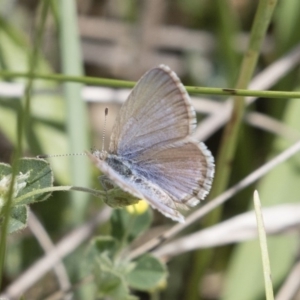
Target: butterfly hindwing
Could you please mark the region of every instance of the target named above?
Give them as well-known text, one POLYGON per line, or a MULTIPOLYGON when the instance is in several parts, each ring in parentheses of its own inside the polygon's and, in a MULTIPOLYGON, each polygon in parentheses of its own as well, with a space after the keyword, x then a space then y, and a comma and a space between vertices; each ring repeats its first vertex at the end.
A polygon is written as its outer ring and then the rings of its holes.
MULTIPOLYGON (((197 203, 194 200, 192 205, 190 204, 189 200, 193 198, 204 199, 210 189, 214 172, 214 163, 213 158, 210 152, 203 143, 198 143, 188 138, 188 139, 171 144, 166 147, 150 151, 145 151, 139 158, 135 165, 138 166, 139 173, 144 175, 148 180, 156 184, 166 191, 173 199, 176 202, 189 205, 187 206, 193 206, 197 203)), ((134 170, 135 166, 132 167, 134 170)))

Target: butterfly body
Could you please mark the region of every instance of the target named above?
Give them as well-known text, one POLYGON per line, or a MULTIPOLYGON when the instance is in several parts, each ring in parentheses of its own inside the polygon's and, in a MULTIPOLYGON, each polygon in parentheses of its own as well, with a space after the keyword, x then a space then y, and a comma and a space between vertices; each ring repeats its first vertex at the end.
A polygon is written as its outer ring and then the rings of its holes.
POLYGON ((214 171, 213 157, 204 144, 194 140, 190 135, 196 123, 195 113, 191 105, 189 97, 177 76, 167 67, 162 65, 147 72, 136 85, 127 100, 123 105, 113 129, 108 153, 104 151, 94 151, 90 157, 105 176, 105 180, 110 181, 123 190, 138 198, 147 200, 151 206, 176 221, 183 222, 184 220, 178 209, 185 209, 195 205, 206 196, 210 189, 214 171))

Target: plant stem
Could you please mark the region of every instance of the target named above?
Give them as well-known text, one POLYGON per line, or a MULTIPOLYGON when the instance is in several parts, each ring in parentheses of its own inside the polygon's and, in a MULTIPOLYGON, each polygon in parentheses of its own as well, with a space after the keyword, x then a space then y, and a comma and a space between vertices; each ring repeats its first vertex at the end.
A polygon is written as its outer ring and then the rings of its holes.
MULTIPOLYGON (((118 88, 133 88, 136 82, 128 81, 111 79, 94 77, 80 76, 75 76, 59 74, 46 74, 34 73, 30 74, 26 72, 15 72, 0 70, 0 77, 8 79, 15 78, 30 78, 54 81, 61 82, 75 82, 92 85, 111 87, 118 88)), ((237 96, 252 97, 275 98, 300 98, 300 91, 293 92, 287 91, 272 91, 254 90, 250 90, 239 88, 217 88, 205 87, 185 86, 187 91, 192 94, 212 95, 221 96, 237 96)))
POLYGON ((23 102, 19 106, 18 118, 17 133, 17 141, 16 148, 13 155, 12 164, 12 177, 7 197, 7 200, 3 209, 3 213, 4 217, 1 229, 0 252, 0 289, 1 289, 3 269, 4 268, 6 245, 6 241, 8 225, 14 190, 15 181, 19 167, 19 159, 22 153, 22 144, 24 136, 26 137, 26 134, 28 129, 30 113, 31 92, 32 90, 34 77, 32 75, 36 66, 38 60, 38 56, 39 46, 41 42, 44 30, 48 9, 49 0, 47 0, 42 2, 41 16, 40 19, 37 33, 34 40, 33 50, 29 54, 29 64, 28 81, 26 86, 25 91, 23 102))
MULTIPOLYGON (((244 112, 244 96, 235 94, 237 95, 234 99, 234 104, 231 118, 225 128, 221 143, 220 151, 217 158, 216 167, 216 175, 214 181, 212 192, 210 194, 210 198, 213 198, 225 189, 229 180, 232 168, 232 163, 237 143, 239 130, 244 112)), ((251 32, 248 49, 245 53, 236 86, 237 89, 245 89, 248 85, 253 75, 257 62, 261 46, 271 19, 272 14, 276 5, 277 1, 260 0, 251 32)))
MULTIPOLYGON (((234 157, 238 141, 238 137, 245 109, 245 100, 243 96, 235 94, 233 101, 233 107, 231 117, 224 130, 218 155, 216 161, 216 171, 212 189, 209 195, 210 200, 215 198, 225 190, 228 184, 231 174, 234 157)), ((271 19, 272 14, 276 5, 276 1, 260 0, 257 9, 253 25, 251 30, 250 39, 247 51, 244 55, 236 86, 237 89, 245 89, 249 84, 254 72, 257 62, 261 46, 271 19)), ((196 263, 193 265, 192 272, 190 289, 195 290, 198 285, 201 278, 211 262, 213 255, 213 251, 207 250, 203 250, 195 252, 193 259, 196 263)), ((218 222, 222 214, 222 207, 220 206, 204 219, 204 227, 211 226, 218 222)), ((190 299, 188 300, 196 299, 196 295, 190 299)))
MULTIPOLYGON (((59 30, 62 68, 63 74, 70 75, 82 76, 83 72, 82 57, 80 47, 80 38, 79 38, 76 6, 76 1, 70 0, 58 1, 59 14, 59 30)), ((78 83, 65 82, 63 91, 66 104, 66 127, 69 140, 70 152, 77 153, 84 149, 89 149, 87 121, 88 120, 86 103, 82 99, 81 95, 82 85, 78 83)), ((75 156, 69 156, 70 161, 72 182, 76 185, 88 186, 90 181, 90 165, 83 161, 78 161, 75 156)), ((82 221, 86 212, 87 198, 82 200, 82 195, 71 193, 71 215, 69 219, 76 223, 82 221)))
POLYGON ((262 261, 264 277, 265 287, 266 299, 269 300, 274 300, 273 288, 272 284, 271 275, 271 271, 268 250, 266 236, 265 228, 261 209, 261 205, 259 195, 257 191, 255 191, 254 194, 254 205, 257 223, 258 233, 261 252, 262 261))
POLYGON ((15 203, 19 203, 26 199, 27 198, 40 194, 53 192, 56 191, 69 191, 71 190, 84 192, 89 193, 97 197, 103 197, 107 194, 106 193, 100 190, 96 190, 83 187, 73 186, 57 186, 53 187, 49 187, 32 191, 24 195, 15 198, 15 203))

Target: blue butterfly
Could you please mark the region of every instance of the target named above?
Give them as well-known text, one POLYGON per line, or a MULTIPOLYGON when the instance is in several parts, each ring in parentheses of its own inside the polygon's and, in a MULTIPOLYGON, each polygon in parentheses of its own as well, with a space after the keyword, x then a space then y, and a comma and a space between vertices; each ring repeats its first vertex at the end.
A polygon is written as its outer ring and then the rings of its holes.
POLYGON ((184 218, 179 210, 194 206, 199 203, 199 199, 204 199, 210 190, 214 173, 214 160, 211 153, 203 143, 194 140, 191 136, 196 124, 195 112, 192 106, 191 101, 184 87, 175 73, 168 66, 161 65, 148 71, 137 83, 121 109, 113 128, 108 152, 96 150, 89 156, 104 175, 104 181, 114 183, 123 190, 140 199, 144 199, 154 208, 175 221, 184 222, 184 218))

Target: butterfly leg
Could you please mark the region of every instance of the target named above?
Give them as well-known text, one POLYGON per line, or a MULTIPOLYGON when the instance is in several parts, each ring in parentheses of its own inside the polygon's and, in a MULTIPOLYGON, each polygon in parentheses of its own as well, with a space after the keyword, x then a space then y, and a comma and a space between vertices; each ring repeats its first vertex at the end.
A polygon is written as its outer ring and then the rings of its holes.
POLYGON ((98 178, 102 187, 106 194, 106 200, 103 201, 108 205, 111 206, 109 203, 111 202, 109 198, 108 191, 114 188, 114 184, 113 183, 107 176, 103 175, 101 176, 98 177, 98 178))

